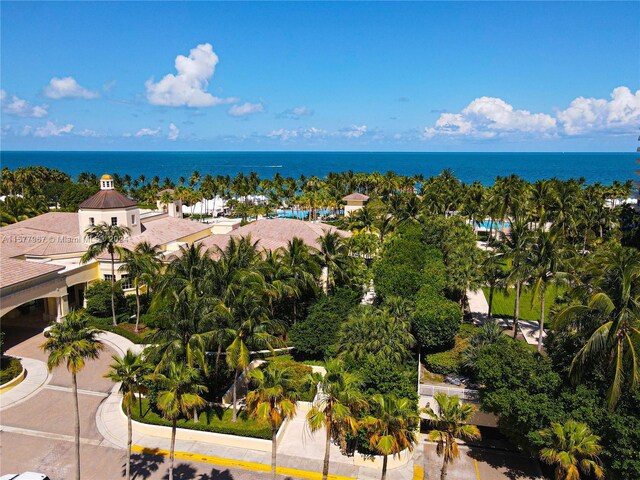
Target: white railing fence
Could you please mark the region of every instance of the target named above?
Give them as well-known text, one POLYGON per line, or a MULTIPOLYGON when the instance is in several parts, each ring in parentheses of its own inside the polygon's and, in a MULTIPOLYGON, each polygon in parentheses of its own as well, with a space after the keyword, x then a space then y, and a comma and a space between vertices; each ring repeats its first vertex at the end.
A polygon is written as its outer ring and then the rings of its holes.
POLYGON ((475 402, 479 401, 479 390, 460 388, 449 387, 434 385, 425 385, 423 384, 419 386, 419 392, 421 396, 428 396, 433 397, 435 393, 442 392, 448 395, 457 395, 461 400, 475 402))

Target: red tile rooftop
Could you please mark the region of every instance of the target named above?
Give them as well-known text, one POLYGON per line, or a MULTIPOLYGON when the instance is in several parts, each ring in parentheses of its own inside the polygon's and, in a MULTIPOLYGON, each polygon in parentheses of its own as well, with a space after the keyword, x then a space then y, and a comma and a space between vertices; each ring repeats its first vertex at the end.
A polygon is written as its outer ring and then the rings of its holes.
POLYGON ((116 190, 102 190, 80 203, 79 208, 84 209, 102 209, 125 208, 136 206, 137 202, 128 198, 116 190))
POLYGON ((350 194, 342 198, 342 200, 347 201, 367 201, 369 198, 369 196, 359 193, 355 192, 355 193, 350 194))

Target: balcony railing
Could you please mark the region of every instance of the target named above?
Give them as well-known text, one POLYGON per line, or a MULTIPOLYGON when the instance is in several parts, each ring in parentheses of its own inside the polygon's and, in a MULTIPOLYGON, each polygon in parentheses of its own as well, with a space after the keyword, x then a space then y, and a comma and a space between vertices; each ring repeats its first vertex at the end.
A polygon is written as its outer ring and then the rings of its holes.
POLYGON ((452 387, 448 387, 437 385, 427 385, 421 384, 419 387, 419 392, 421 396, 428 396, 433 397, 435 393, 442 392, 448 395, 457 395, 460 400, 477 403, 479 402, 479 390, 452 387))

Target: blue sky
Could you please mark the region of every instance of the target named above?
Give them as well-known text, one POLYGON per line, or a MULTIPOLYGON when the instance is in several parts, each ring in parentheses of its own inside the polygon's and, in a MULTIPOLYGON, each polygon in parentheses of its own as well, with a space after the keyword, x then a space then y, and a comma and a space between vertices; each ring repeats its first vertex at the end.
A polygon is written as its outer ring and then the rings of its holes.
POLYGON ((640 2, 469 2, 219 3, 199 2, 2 2, 1 21, 2 149, 105 150, 309 150, 466 151, 635 151, 640 119, 640 2))

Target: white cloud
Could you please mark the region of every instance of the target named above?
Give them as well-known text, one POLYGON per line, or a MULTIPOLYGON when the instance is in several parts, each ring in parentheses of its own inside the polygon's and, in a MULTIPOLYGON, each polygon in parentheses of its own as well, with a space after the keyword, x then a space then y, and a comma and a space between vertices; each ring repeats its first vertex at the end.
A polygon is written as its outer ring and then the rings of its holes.
POLYGON ((526 110, 518 110, 500 98, 483 96, 474 100, 459 113, 442 113, 433 127, 425 128, 424 135, 429 138, 438 135, 460 135, 489 138, 506 133, 550 133, 556 130, 556 119, 545 113, 532 113, 526 110))
POLYGON ((44 91, 45 96, 52 99, 73 98, 94 99, 99 97, 98 93, 89 90, 79 85, 73 77, 69 76, 64 78, 53 77, 45 88, 44 91))
POLYGON ((296 107, 285 110, 276 115, 277 118, 287 118, 297 120, 303 117, 308 116, 312 116, 315 112, 305 106, 299 106, 301 107, 296 107))
POLYGON ((89 129, 85 129, 74 134, 83 137, 98 137, 103 136, 94 130, 89 129))
POLYGON ((47 105, 32 105, 25 100, 20 98, 15 95, 10 95, 4 90, 0 90, 0 101, 2 105, 2 111, 5 113, 21 117, 27 117, 40 118, 46 116, 48 107, 47 105))
POLYGON ((173 123, 169 123, 169 132, 167 136, 168 140, 173 141, 177 140, 179 136, 180 132, 179 128, 173 123))
POLYGON ((205 91, 215 71, 215 67, 220 60, 214 51, 211 44, 205 43, 191 49, 188 57, 179 54, 175 60, 176 75, 169 73, 156 83, 151 79, 146 82, 147 98, 150 103, 155 105, 172 106, 204 107, 238 102, 237 98, 229 98, 225 99, 216 97, 205 91))
POLYGON ((244 104, 232 106, 228 111, 229 115, 236 117, 241 117, 246 116, 252 114, 259 113, 264 111, 264 107, 262 103, 255 103, 245 102, 244 104))
POLYGON ((69 123, 65 125, 58 125, 51 121, 47 121, 46 125, 39 127, 35 128, 30 125, 25 125, 22 131, 22 135, 32 135, 36 137, 49 137, 60 136, 64 134, 68 134, 72 132, 74 125, 69 123))
POLYGON ((139 130, 139 131, 135 133, 135 137, 139 137, 138 138, 146 136, 157 136, 160 132, 160 128, 155 129, 155 130, 148 128, 143 128, 139 130))
POLYGON ((327 131, 314 127, 310 127, 308 128, 293 129, 291 130, 283 129, 279 129, 271 131, 267 136, 271 138, 278 139, 285 141, 298 138, 302 138, 307 139, 323 137, 329 133, 327 131))
POLYGON ((346 138, 359 138, 366 134, 369 128, 365 125, 352 125, 352 126, 342 130, 336 133, 338 136, 342 136, 346 138))
POLYGON ((557 116, 567 135, 577 135, 597 131, 610 131, 614 133, 627 131, 638 126, 640 119, 640 89, 634 93, 627 87, 621 86, 614 89, 610 94, 611 100, 580 97, 573 100, 568 108, 562 111, 558 112, 557 116))

